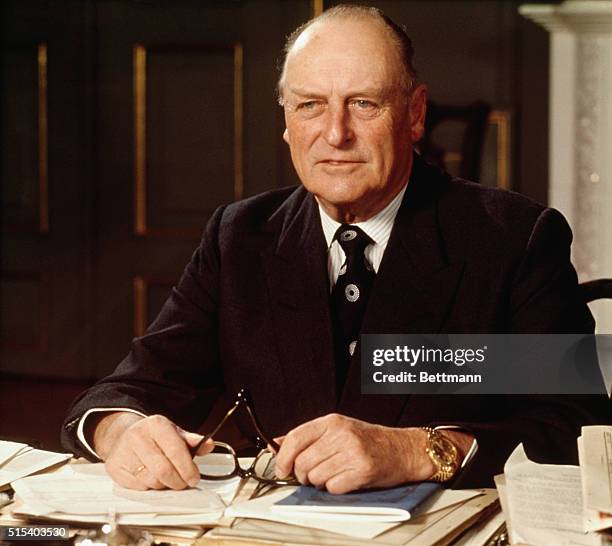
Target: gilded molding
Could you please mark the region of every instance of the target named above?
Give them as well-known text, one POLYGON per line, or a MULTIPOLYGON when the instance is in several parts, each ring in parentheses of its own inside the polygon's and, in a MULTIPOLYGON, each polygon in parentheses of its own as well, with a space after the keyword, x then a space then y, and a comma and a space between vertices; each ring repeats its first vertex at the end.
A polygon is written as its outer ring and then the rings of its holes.
POLYGON ((39 233, 49 233, 49 201, 48 178, 48 127, 47 76, 47 43, 39 43, 37 47, 38 94, 38 166, 39 170, 38 174, 39 184, 39 233))

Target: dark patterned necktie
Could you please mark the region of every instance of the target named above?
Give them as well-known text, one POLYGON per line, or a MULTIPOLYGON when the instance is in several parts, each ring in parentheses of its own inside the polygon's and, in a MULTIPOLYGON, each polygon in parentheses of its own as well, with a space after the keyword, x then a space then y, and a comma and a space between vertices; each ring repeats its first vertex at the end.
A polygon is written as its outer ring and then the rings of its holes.
POLYGON ((338 228, 334 238, 341 246, 346 256, 346 260, 340 270, 339 275, 331 295, 331 312, 334 334, 336 373, 336 390, 339 399, 345 382, 352 356, 355 352, 365 311, 375 275, 372 267, 367 261, 364 254, 366 246, 373 243, 372 239, 356 226, 344 224, 338 228))

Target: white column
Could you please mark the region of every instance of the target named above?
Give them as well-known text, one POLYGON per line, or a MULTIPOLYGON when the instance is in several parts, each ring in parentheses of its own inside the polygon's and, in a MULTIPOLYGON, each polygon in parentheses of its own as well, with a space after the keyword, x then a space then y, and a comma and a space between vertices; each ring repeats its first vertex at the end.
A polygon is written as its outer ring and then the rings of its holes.
MULTIPOLYGON (((565 214, 574 232, 572 255, 581 282, 603 277, 612 278, 612 0, 567 0, 556 5, 528 4, 520 6, 519 13, 541 25, 551 33, 550 64, 550 106, 549 119, 550 141, 549 168, 549 204, 565 214)), ((591 307, 597 322, 597 332, 612 333, 612 301, 594 302, 591 307)))

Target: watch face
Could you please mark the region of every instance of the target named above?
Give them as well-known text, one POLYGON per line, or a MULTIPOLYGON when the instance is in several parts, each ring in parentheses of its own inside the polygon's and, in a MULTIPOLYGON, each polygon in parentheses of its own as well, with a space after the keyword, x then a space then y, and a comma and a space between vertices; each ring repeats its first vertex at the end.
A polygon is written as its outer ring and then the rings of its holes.
POLYGON ((441 435, 436 435, 431 439, 431 443, 430 447, 432 455, 442 464, 453 464, 456 460, 457 454, 455 446, 447 439, 441 435))

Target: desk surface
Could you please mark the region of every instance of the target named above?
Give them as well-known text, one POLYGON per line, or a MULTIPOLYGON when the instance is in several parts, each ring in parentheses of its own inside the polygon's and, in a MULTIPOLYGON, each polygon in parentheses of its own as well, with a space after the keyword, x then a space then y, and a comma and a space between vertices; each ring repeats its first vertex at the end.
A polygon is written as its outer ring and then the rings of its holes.
MULTIPOLYGON (((351 545, 360 546, 382 544, 401 545, 406 544, 422 546, 446 546, 460 534, 480 522, 500 513, 496 490, 484 490, 482 494, 458 504, 439 509, 435 513, 428 512, 396 526, 372 539, 361 539, 321 530, 272 521, 222 518, 217 526, 211 529, 186 534, 175 531, 149 528, 156 538, 173 544, 190 544, 228 546, 234 544, 242 546, 246 544, 276 545, 281 544, 316 544, 322 546, 351 545)), ((0 509, 0 526, 44 526, 49 527, 61 525, 65 522, 55 519, 27 519, 10 513, 16 504, 12 503, 0 509)), ((244 482, 236 495, 234 503, 245 501, 251 498, 258 484, 253 479, 244 482)), ((30 543, 38 545, 44 544, 69 544, 65 541, 18 540, 5 543, 20 545, 30 543)), ((100 528, 99 524, 75 524, 72 534, 80 529, 100 528)), ((501 522, 491 532, 489 536, 498 529, 501 522)), ((486 542, 481 542, 478 546, 488 546, 486 542)), ((80 460, 72 463, 79 464, 80 460)))

